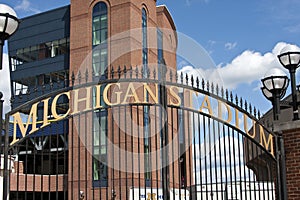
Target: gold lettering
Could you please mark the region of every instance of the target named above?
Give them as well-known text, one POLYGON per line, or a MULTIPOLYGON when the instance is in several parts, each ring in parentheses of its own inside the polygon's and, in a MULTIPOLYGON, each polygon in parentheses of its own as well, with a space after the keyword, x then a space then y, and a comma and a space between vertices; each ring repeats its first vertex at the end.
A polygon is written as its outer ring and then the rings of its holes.
POLYGON ((147 83, 143 83, 144 87, 144 103, 150 103, 148 102, 147 101, 147 94, 149 94, 152 98, 154 102, 154 103, 158 103, 158 87, 156 83, 155 86, 155 96, 154 94, 147 83))
POLYGON ((105 103, 109 106, 113 106, 119 104, 120 104, 120 96, 122 92, 115 92, 117 97, 116 100, 115 104, 114 102, 113 104, 110 100, 109 102, 108 95, 108 91, 112 85, 114 85, 118 86, 119 90, 120 88, 120 83, 112 83, 110 84, 106 84, 108 85, 104 88, 103 95, 103 99, 105 103))
POLYGON ((30 134, 38 130, 37 126, 36 128, 37 118, 37 106, 40 102, 33 104, 31 108, 30 113, 28 116, 27 121, 24 127, 24 124, 22 120, 19 112, 16 113, 11 116, 14 118, 13 123, 14 123, 13 140, 10 144, 11 145, 17 142, 20 139, 17 139, 17 125, 18 125, 21 132, 22 137, 25 137, 30 123, 30 120, 32 125, 31 131, 27 134, 30 134), (31 120, 32 118, 32 122, 31 120))
POLYGON ((239 122, 239 110, 237 109, 235 109, 235 125, 237 129, 240 129, 239 122))
POLYGON ((229 105, 219 100, 218 101, 218 117, 219 119, 227 122, 228 123, 230 123, 232 119, 232 113, 230 109, 229 105), (223 120, 223 118, 222 105, 224 105, 227 111, 227 120, 223 120))
POLYGON ((137 95, 134 86, 133 88, 133 83, 129 83, 128 88, 126 94, 124 98, 124 102, 123 100, 122 104, 126 104, 130 102, 127 102, 127 99, 131 97, 135 98, 134 99, 134 102, 132 103, 140 103, 140 102, 137 95))
POLYGON ((42 128, 50 124, 48 120, 48 115, 49 101, 51 99, 50 97, 46 99, 45 99, 42 101, 44 105, 43 121, 43 125, 39 128, 42 128))
POLYGON ((256 125, 255 120, 252 119, 252 129, 253 133, 251 134, 249 133, 248 126, 248 117, 244 112, 244 130, 246 134, 252 138, 255 138, 256 134, 256 128, 255 123, 256 125))
POLYGON ((176 104, 172 99, 171 97, 170 100, 170 105, 176 106, 180 106, 181 104, 181 99, 178 95, 174 90, 174 89, 178 89, 176 90, 179 91, 179 88, 175 86, 171 86, 170 89, 170 96, 175 98, 177 102, 176 104))
POLYGON ((66 117, 67 117, 68 113, 69 115, 70 109, 70 107, 68 110, 64 115, 60 116, 57 112, 56 110, 57 104, 58 99, 63 95, 66 95, 70 101, 70 91, 68 92, 61 93, 55 96, 52 103, 51 108, 52 115, 55 119, 55 121, 61 120, 62 119, 66 117))
POLYGON ((79 103, 85 101, 85 103, 86 105, 84 110, 81 111, 86 111, 91 110, 91 88, 93 87, 86 87, 85 90, 86 90, 86 94, 85 98, 79 98, 79 93, 80 89, 77 89, 73 90, 74 94, 73 109, 73 113, 72 113, 73 115, 79 113, 78 107, 79 103))
POLYGON ((210 116, 211 115, 212 117, 212 110, 209 97, 206 95, 205 96, 200 108, 200 112, 202 112, 203 108, 206 108, 208 111, 210 116))
POLYGON ((95 88, 96 97, 95 100, 95 105, 94 109, 97 109, 102 108, 100 95, 101 93, 101 85, 97 85, 95 88))
POLYGON ((260 124, 259 126, 260 132, 260 143, 266 150, 270 150, 272 155, 274 156, 273 140, 273 138, 272 134, 269 134, 268 141, 266 140, 266 136, 263 128, 260 124))

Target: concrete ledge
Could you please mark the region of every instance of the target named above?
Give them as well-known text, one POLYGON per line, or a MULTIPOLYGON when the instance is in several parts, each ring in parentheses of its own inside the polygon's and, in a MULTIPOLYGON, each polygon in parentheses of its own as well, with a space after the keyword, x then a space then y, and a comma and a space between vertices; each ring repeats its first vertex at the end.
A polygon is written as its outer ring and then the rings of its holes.
POLYGON ((286 131, 289 130, 296 129, 300 128, 300 120, 296 120, 296 121, 283 122, 277 123, 275 121, 274 126, 274 132, 286 131))

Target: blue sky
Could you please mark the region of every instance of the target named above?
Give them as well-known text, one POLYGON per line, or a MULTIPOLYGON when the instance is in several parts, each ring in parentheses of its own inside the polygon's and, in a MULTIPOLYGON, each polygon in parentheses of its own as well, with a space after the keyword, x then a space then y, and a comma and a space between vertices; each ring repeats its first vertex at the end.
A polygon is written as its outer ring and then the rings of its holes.
MULTIPOLYGON (((300 46, 300 0, 249 0, 251 1, 240 0, 157 0, 157 4, 166 4, 173 17, 178 31, 190 37, 203 47, 214 62, 223 81, 225 86, 257 107, 265 113, 272 105, 264 98, 259 89, 260 80, 269 68, 281 66, 278 62, 276 56, 286 44, 292 44, 300 46)), ((4 3, 14 8, 20 18, 69 4, 69 0, 44 1, 38 0, 0 0, 0 3, 4 3)), ((204 69, 202 73, 207 74, 211 72, 204 69)), ((297 78, 297 84, 300 81, 298 73, 297 78)), ((186 67, 180 70, 186 71, 186 67)))

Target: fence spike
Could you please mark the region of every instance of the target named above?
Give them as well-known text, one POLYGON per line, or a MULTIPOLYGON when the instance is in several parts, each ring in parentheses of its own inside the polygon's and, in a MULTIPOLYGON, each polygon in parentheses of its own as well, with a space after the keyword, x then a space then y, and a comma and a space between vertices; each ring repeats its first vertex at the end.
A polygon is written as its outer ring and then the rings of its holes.
POLYGON ((183 84, 183 72, 182 71, 180 76, 181 78, 181 84, 183 84))
POLYGON ((196 81, 196 85, 199 90, 199 79, 197 75, 196 81))
POLYGON ((127 76, 127 69, 125 64, 123 70, 124 74, 124 78, 128 77, 127 76))
POLYGON ((221 97, 224 98, 224 89, 222 85, 221 92, 221 97))
POLYGON ((189 78, 187 72, 186 74, 186 78, 185 76, 186 82, 187 86, 188 84, 189 78))
POLYGON ((233 94, 231 90, 230 95, 230 102, 234 103, 233 102, 233 94))
POLYGON ((192 74, 191 76, 191 84, 193 88, 194 86, 194 78, 192 74))
POLYGON ((132 65, 130 65, 129 74, 130 72, 130 78, 132 78, 133 70, 132 65))
POLYGON ((240 108, 243 108, 243 100, 241 96, 240 99, 240 108))
POLYGON ((114 67, 112 65, 111 70, 110 74, 111 72, 111 78, 114 79, 114 67))
POLYGON ((207 80, 206 86, 207 92, 210 92, 210 82, 207 80))
POLYGON ((118 74, 118 78, 120 79, 121 75, 121 68, 119 64, 118 68, 118 72, 117 70, 118 74))

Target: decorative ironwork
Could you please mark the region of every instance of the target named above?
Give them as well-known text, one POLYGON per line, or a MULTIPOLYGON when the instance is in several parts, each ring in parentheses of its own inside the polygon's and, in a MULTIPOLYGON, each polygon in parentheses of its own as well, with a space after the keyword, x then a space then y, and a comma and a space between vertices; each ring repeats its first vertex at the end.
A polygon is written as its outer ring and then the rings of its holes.
MULTIPOLYGON (((118 103, 93 105, 90 110, 67 115, 57 122, 38 123, 37 130, 29 133, 33 125, 28 125, 26 136, 22 137, 21 130, 16 130, 20 140, 13 143, 14 129, 12 123, 7 123, 6 132, 11 135, 9 149, 7 153, 10 160, 9 165, 15 169, 10 174, 10 197, 17 199, 77 199, 83 193, 86 199, 147 199, 154 193, 157 199, 161 199, 163 182, 161 178, 161 138, 160 130, 164 127, 165 119, 167 120, 168 154, 169 163, 166 167, 169 172, 170 199, 208 199, 212 198, 217 199, 276 199, 277 195, 276 191, 277 161, 273 151, 269 146, 272 142, 272 134, 259 121, 256 117, 260 118, 260 112, 247 101, 224 88, 199 78, 182 73, 178 74, 168 70, 167 80, 163 83, 157 79, 158 69, 145 68, 147 77, 143 79, 143 71, 138 67, 112 67, 104 72, 112 79, 103 79, 100 73, 97 77, 93 70, 85 70, 84 75, 80 71, 71 73, 65 72, 61 79, 50 79, 47 93, 28 102, 7 114, 6 118, 7 122, 13 113, 22 112, 28 115, 32 105, 58 95, 63 94, 75 88, 83 90, 96 85, 106 86, 110 84, 124 83, 124 87, 129 84, 149 84, 149 88, 143 89, 152 91, 151 87, 164 85, 167 95, 174 95, 164 97, 165 106, 167 117, 163 118, 160 102, 155 102, 155 92, 149 96, 149 102, 138 101, 131 103, 124 99, 118 103), (89 130, 92 126, 91 120, 96 112, 99 116, 107 114, 107 143, 101 146, 104 138, 93 136, 89 130), (141 135, 146 127, 143 121, 144 110, 150 111, 149 143, 145 144, 144 136, 141 135), (185 92, 198 94, 199 107, 193 107, 185 92), (215 110, 208 104, 214 101, 219 114, 214 115, 215 110), (107 160, 100 156, 103 151, 107 153, 107 160), (255 120, 255 126, 246 123, 255 120), (99 175, 97 179, 93 179, 94 174, 99 175), (144 164, 148 158, 148 167, 144 164), (243 121, 238 117, 246 117, 243 121), (122 155, 122 151, 130 152, 122 155), (245 123, 242 128, 239 123, 245 123), (135 152, 139 157, 133 157, 135 152), (94 148, 97 141, 98 147, 94 148), (243 131, 243 127, 248 127, 243 131)), ((62 116, 68 111, 68 101, 58 102, 56 110, 58 116, 62 116)), ((44 89, 44 83, 42 87, 28 88, 26 94, 20 94, 21 97, 37 94, 44 89)), ((4 144, 3 135, 0 136, 0 145, 4 144)), ((130 94, 132 98, 136 98, 131 88, 130 94)), ((145 97, 140 93, 137 98, 145 97)), ((44 117, 38 116, 39 120, 44 117)))

